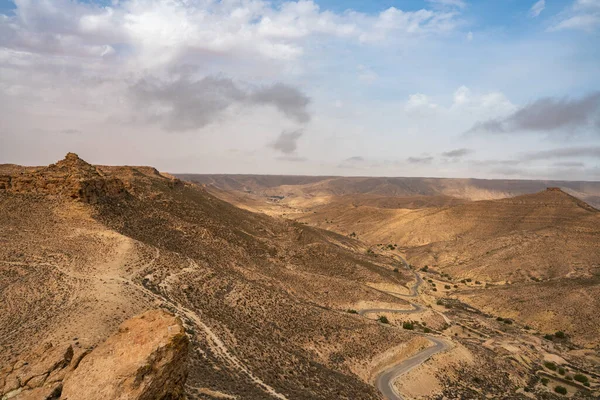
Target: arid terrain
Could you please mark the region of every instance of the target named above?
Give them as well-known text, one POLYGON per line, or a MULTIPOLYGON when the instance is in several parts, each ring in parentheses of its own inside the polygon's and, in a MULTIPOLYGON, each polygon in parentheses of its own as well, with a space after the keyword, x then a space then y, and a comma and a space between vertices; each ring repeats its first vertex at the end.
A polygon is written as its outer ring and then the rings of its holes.
MULTIPOLYGON (((297 203, 259 181, 255 188, 202 186, 147 167, 93 166, 70 152, 65 159, 46 167, 0 166, 0 359, 0 398, 72 398, 77 381, 84 382, 103 365, 114 365, 115 361, 106 358, 116 339, 106 339, 133 316, 158 308, 179 317, 188 340, 185 392, 188 399, 240 399, 561 398, 555 387, 565 387, 569 398, 597 398, 600 387, 598 309, 599 213, 591 206, 559 190, 501 200, 477 201, 448 193, 354 193, 346 191, 327 195, 308 194, 299 186, 319 183, 317 177, 279 182, 298 198, 297 203), (60 384, 46 378, 36 385, 56 384, 48 396, 40 397, 38 387, 16 373, 28 356, 49 343, 83 355, 78 367, 60 384)), ((590 184, 577 192, 596 197, 598 185, 590 184)), ((181 382, 181 366, 170 364, 181 382)))

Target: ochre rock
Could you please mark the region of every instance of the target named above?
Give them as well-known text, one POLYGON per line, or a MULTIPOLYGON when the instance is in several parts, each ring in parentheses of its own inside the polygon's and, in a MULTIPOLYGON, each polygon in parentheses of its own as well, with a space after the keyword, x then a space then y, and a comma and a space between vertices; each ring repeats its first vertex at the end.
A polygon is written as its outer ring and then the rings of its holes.
POLYGON ((124 322, 117 333, 100 345, 82 360, 74 371, 68 374, 63 382, 63 389, 60 399, 69 400, 103 400, 107 399, 120 400, 172 400, 184 398, 184 386, 187 375, 187 350, 189 342, 180 319, 162 310, 152 310, 124 322))

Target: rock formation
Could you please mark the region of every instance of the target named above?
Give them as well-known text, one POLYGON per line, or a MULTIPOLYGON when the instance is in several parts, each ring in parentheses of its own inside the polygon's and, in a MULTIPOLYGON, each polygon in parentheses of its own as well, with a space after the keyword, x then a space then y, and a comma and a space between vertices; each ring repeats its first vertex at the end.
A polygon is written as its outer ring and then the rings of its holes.
POLYGON ((12 366, 0 371, 0 392, 2 400, 56 399, 73 400, 117 399, 128 400, 175 400, 184 398, 184 386, 187 375, 187 359, 188 341, 181 320, 162 310, 152 310, 124 322, 116 333, 92 351, 74 355, 72 347, 60 347, 46 344, 12 366))
POLYGON ((47 167, 38 170, 21 172, 15 175, 0 175, 0 190, 16 193, 25 193, 67 196, 91 204, 97 203, 105 195, 116 196, 123 195, 126 191, 124 185, 119 179, 103 176, 97 168, 79 158, 77 154, 68 153, 64 159, 47 167))

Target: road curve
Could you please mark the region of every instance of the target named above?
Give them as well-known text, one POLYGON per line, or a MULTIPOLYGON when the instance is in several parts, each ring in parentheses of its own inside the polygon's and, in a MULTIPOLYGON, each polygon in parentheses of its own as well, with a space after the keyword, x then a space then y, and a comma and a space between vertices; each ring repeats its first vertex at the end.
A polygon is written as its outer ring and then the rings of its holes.
POLYGON ((425 349, 413 356, 392 367, 389 368, 378 375, 376 379, 376 386, 387 400, 402 400, 404 399, 395 389, 393 385, 399 376, 403 375, 422 363, 426 361, 432 356, 437 353, 447 350, 450 346, 444 341, 438 337, 430 336, 426 336, 427 339, 434 343, 434 345, 425 349))
MULTIPOLYGON (((448 343, 436 336, 424 336, 434 344, 411 357, 381 372, 376 378, 376 386, 387 400, 403 400, 403 398, 394 388, 394 382, 402 375, 426 361, 433 355, 446 350, 450 347, 448 343)), ((409 302, 413 309, 365 309, 357 311, 360 315, 364 315, 374 313, 397 313, 406 314, 419 313, 423 311, 424 307, 420 304, 409 302)), ((412 271, 416 279, 415 284, 411 287, 408 295, 395 292, 383 291, 381 292, 400 297, 407 297, 414 298, 418 297, 418 289, 423 284, 423 280, 418 272, 411 270, 407 262, 401 256, 400 258, 406 268, 412 271)), ((449 322, 446 316, 442 313, 440 313, 448 323, 449 322)))

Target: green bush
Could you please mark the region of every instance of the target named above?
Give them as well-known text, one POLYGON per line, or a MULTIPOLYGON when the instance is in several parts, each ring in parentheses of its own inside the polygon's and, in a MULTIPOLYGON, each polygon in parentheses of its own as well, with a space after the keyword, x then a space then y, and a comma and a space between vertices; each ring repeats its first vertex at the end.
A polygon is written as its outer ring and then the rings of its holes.
POLYGON ((552 337, 554 336, 550 334, 546 334, 545 336, 544 334, 544 339, 551 341, 552 341, 554 337, 552 337))
POLYGON ((510 319, 504 319, 504 323, 507 324, 513 324, 513 321, 510 319))
POLYGON ((561 386, 556 386, 554 389, 555 392, 560 394, 565 395, 567 394, 567 389, 565 387, 561 386))
POLYGON ((547 361, 544 364, 545 367, 550 370, 555 371, 556 371, 557 367, 555 363, 547 361))
POLYGON ((450 285, 446 285, 443 287, 447 290, 451 289, 451 286, 450 285))
POLYGON ((443 303, 441 299, 438 299, 436 302, 437 305, 443 305, 443 303))
POLYGON ((558 331, 553 335, 557 338, 562 339, 566 338, 566 336, 564 332, 562 331, 558 331))
POLYGON ((573 376, 569 375, 568 375, 564 377, 568 380, 571 381, 573 380, 573 376))
POLYGON ((549 383, 549 379, 544 377, 542 378, 541 379, 541 383, 545 386, 549 383))
POLYGON ((587 387, 590 387, 590 382, 584 382, 583 385, 587 387))
POLYGON ((378 321, 385 324, 389 324, 389 319, 388 321, 387 317, 383 316, 379 316, 378 321))
POLYGON ((505 320, 501 317, 497 317, 496 320, 500 322, 503 322, 505 320))
POLYGON ((563 367, 559 367, 558 369, 558 373, 561 375, 565 375, 566 372, 564 368, 563 367))
POLYGON ((580 383, 584 383, 589 381, 588 377, 582 374, 575 374, 573 378, 575 379, 573 380, 580 382, 580 383))
POLYGON ((425 333, 430 333, 431 331, 431 329, 426 327, 423 329, 424 334, 425 333))
POLYGON ((409 330, 414 330, 414 326, 413 323, 407 321, 403 323, 403 328, 409 330))
POLYGON ((427 265, 422 268, 421 267, 421 271, 426 272, 428 271, 428 266, 427 265))
POLYGON ((358 312, 356 310, 352 309, 348 309, 347 312, 351 314, 358 314, 358 312))

